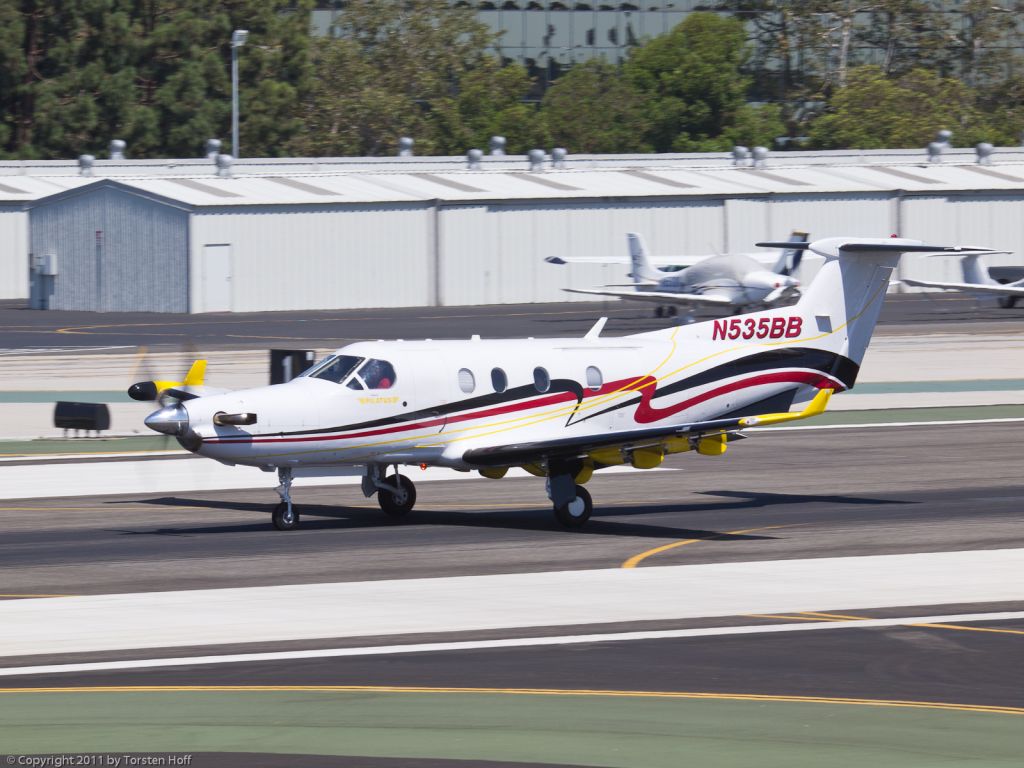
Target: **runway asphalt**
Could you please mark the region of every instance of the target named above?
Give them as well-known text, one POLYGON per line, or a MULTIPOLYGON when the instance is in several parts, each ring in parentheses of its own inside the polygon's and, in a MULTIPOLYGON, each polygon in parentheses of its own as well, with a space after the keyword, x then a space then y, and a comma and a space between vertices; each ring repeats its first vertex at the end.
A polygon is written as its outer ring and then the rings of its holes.
POLYGON ((540 478, 422 483, 416 511, 397 525, 352 485, 298 489, 295 498, 304 519, 300 530, 283 534, 272 529, 268 515, 276 500, 270 475, 260 490, 23 500, 0 506, 4 532, 0 545, 0 580, 9 594, 83 594, 445 576, 616 567, 629 558, 666 543, 697 538, 699 542, 650 556, 648 565, 1024 547, 1024 480, 1015 466, 996 459, 1024 455, 1024 437, 1017 423, 760 433, 731 447, 726 457, 676 456, 665 462, 669 470, 595 476, 588 486, 595 500, 595 516, 581 532, 564 532, 553 520, 540 478))
MULTIPOLYGON (((654 318, 648 306, 614 300, 606 302, 574 302, 545 304, 477 306, 183 315, 148 313, 106 313, 27 310, 11 302, 0 303, 0 350, 68 349, 148 346, 153 351, 175 351, 188 344, 204 352, 223 349, 309 348, 314 349, 336 348, 354 340, 408 338, 460 338, 477 332, 486 338, 573 336, 583 335, 602 314, 610 317, 604 333, 614 336, 662 328, 674 320, 654 318)), ((881 315, 879 332, 920 333, 951 332, 967 326, 975 333, 1000 332, 1009 324, 1024 320, 1024 305, 1005 310, 991 303, 953 292, 888 295, 881 315)), ((698 314, 702 320, 716 315, 698 314)))

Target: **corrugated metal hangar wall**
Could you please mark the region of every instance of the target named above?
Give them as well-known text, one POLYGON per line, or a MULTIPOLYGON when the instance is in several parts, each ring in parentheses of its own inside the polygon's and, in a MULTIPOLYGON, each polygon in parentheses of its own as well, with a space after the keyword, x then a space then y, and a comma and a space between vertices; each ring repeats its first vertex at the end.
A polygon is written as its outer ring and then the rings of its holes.
MULTIPOLYGON (((529 174, 520 171, 372 172, 222 178, 192 176, 83 180, 78 186, 29 202, 28 250, 33 256, 52 255, 52 264, 32 270, 32 304, 40 308, 118 311, 210 312, 547 302, 573 298, 560 289, 627 281, 624 267, 599 265, 550 266, 542 260, 548 256, 627 256, 625 232, 641 232, 653 255, 751 251, 756 240, 782 238, 794 229, 810 231, 813 238, 853 234, 878 237, 893 233, 943 244, 978 244, 1011 251, 1013 255, 990 258, 993 265, 1016 265, 1024 251, 1024 163, 986 172, 968 166, 913 167, 912 173, 878 166, 751 169, 587 169, 529 174), (890 188, 894 173, 902 178, 899 190, 890 188)), ((908 257, 900 267, 901 276, 960 280, 956 259, 908 257)), ((17 215, 0 210, 0 228, 10 228, 17 249, 17 215)), ((25 251, 0 267, 18 280, 13 264, 29 262, 25 251)), ((800 278, 809 279, 817 265, 810 263, 800 278)))

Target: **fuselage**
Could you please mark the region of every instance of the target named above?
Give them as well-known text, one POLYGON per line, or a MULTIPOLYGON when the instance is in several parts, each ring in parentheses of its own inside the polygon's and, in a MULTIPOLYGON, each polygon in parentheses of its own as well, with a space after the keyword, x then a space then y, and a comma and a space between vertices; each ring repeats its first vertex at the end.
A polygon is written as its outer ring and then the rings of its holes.
POLYGON ((778 289, 791 289, 789 294, 795 294, 800 282, 794 278, 779 274, 765 268, 752 258, 736 254, 710 257, 676 273, 668 274, 646 290, 663 292, 716 295, 727 298, 735 305, 740 306, 761 304, 778 289))
POLYGON ((226 462, 266 467, 380 463, 428 464, 467 468, 461 456, 471 448, 589 435, 783 409, 797 400, 808 400, 818 388, 844 389, 852 385, 857 367, 836 352, 798 346, 800 337, 812 329, 790 307, 621 338, 362 342, 345 347, 290 383, 192 399, 186 402, 189 436, 181 442, 196 453, 226 462), (214 425, 216 414, 255 413, 256 423, 245 426, 214 425))

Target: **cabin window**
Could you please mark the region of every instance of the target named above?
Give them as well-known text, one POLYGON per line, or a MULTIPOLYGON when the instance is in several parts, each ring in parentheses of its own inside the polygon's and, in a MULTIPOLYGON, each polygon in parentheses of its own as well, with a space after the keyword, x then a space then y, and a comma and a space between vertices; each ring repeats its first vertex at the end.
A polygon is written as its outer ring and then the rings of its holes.
POLYGON ((363 362, 363 358, 345 355, 335 355, 327 358, 311 368, 303 376, 318 378, 340 384, 363 362))
POLYGON ((534 368, 534 383, 535 389, 539 392, 547 392, 550 387, 550 377, 545 368, 541 367, 534 368))
POLYGON ((506 373, 500 368, 494 368, 491 372, 491 376, 492 386, 495 392, 500 393, 506 391, 508 384, 506 373))
POLYGON ((473 372, 466 368, 461 368, 458 373, 458 383, 461 391, 468 394, 473 392, 475 389, 475 378, 473 372))
POLYGON ((588 366, 586 370, 586 378, 587 386, 592 390, 599 390, 603 384, 603 377, 601 371, 595 366, 588 366))
POLYGON ((359 370, 358 375, 368 389, 390 389, 396 381, 396 374, 391 362, 375 359, 369 359, 359 370))

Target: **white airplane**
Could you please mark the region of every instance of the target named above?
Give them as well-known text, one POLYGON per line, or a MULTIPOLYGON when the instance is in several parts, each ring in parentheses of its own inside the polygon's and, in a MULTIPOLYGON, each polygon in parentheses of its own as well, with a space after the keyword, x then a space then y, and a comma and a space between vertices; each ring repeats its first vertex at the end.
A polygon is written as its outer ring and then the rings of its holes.
MULTIPOLYGON (((990 251, 969 253, 960 257, 963 279, 963 283, 955 283, 931 281, 903 278, 902 282, 908 285, 960 291, 980 296, 996 296, 1000 307, 1013 309, 1018 299, 1024 298, 1024 279, 1013 282, 1004 282, 993 279, 984 260, 985 255, 1000 254, 1010 254, 1008 251, 990 251)), ((947 252, 930 255, 949 256, 947 252)))
MULTIPOLYGON (((796 305, 617 338, 601 338, 604 317, 582 338, 497 340, 360 342, 341 348, 289 383, 202 397, 170 387, 156 393, 181 400, 152 413, 144 422, 155 431, 176 436, 185 449, 227 464, 249 465, 278 472, 280 500, 271 517, 278 530, 295 529, 300 517, 289 492, 294 474, 310 467, 363 466, 362 493, 376 496, 383 512, 396 517, 409 513, 416 501, 415 485, 399 466, 442 466, 500 479, 514 466, 544 477, 557 520, 570 529, 583 525, 592 513, 592 499, 583 486, 596 470, 625 463, 643 469, 659 466, 667 454, 694 450, 701 455, 722 455, 744 428, 805 418, 822 412, 831 393, 852 388, 881 309, 891 272, 901 253, 946 250, 914 240, 830 238, 802 246, 827 259, 818 275, 796 305), (794 403, 806 404, 801 411, 789 412, 794 403)), ((789 244, 761 243, 761 247, 783 247, 789 244)))
MULTIPOLYGON (((786 246, 770 271, 752 256, 744 254, 725 254, 689 257, 660 257, 659 261, 673 265, 676 269, 658 269, 648 255, 641 234, 627 233, 633 284, 621 286, 610 285, 593 289, 562 289, 568 292, 655 303, 655 315, 659 317, 675 315, 679 306, 691 313, 698 307, 732 308, 737 313, 753 307, 765 308, 798 295, 799 280, 792 276, 801 261, 802 249, 786 246)), ((553 257, 544 259, 551 264, 588 263, 619 264, 622 260, 602 257, 553 257)), ((789 242, 796 245, 807 243, 807 233, 794 232, 789 242)))

